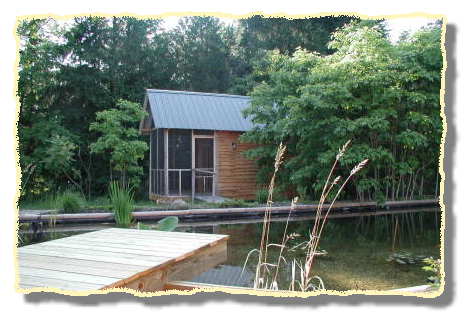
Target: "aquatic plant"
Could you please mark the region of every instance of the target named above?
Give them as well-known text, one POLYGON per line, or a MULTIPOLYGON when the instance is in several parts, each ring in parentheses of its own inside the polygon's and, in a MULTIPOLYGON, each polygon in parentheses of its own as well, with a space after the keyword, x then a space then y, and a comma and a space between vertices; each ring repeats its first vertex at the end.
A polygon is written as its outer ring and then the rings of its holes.
POLYGON ((425 258, 423 261, 426 265, 422 267, 423 270, 432 273, 432 274, 429 278, 428 276, 428 281, 431 283, 433 287, 437 288, 440 286, 441 278, 441 260, 439 259, 435 259, 432 257, 428 257, 430 258, 425 258))
POLYGON ((275 157, 274 170, 268 189, 267 204, 265 212, 259 249, 254 249, 249 253, 245 262, 244 269, 250 256, 254 253, 258 253, 258 263, 257 261, 254 283, 254 289, 260 289, 279 290, 278 278, 282 262, 291 265, 291 282, 288 290, 308 291, 324 289, 324 284, 321 278, 316 275, 311 275, 312 267, 317 257, 323 254, 319 249, 320 240, 329 215, 334 204, 349 181, 368 163, 367 159, 363 160, 353 168, 343 182, 341 182, 342 176, 333 177, 336 166, 345 153, 350 144, 349 140, 339 151, 337 155, 324 185, 315 214, 314 224, 310 231, 309 240, 297 246, 304 245, 305 251, 305 257, 303 260, 293 259, 292 263, 287 262, 284 256, 285 250, 291 250, 295 247, 288 247, 288 241, 296 235, 287 233, 288 223, 293 210, 297 202, 297 198, 293 199, 290 211, 287 218, 282 240, 279 244, 270 243, 269 238, 271 219, 271 213, 273 202, 273 194, 275 187, 276 175, 282 163, 286 148, 283 144, 280 144, 275 157), (277 260, 273 263, 268 260, 268 250, 272 247, 280 248, 277 260), (323 207, 327 200, 330 203, 324 210, 323 207))
POLYGON ((390 262, 394 262, 402 265, 411 264, 417 264, 425 261, 426 257, 427 256, 419 255, 415 255, 409 252, 405 251, 401 251, 394 253, 390 254, 386 261, 390 262))
POLYGON ((111 182, 109 185, 109 198, 111 202, 114 213, 115 223, 120 226, 128 226, 132 223, 133 219, 132 212, 134 207, 133 192, 132 188, 126 187, 122 187, 116 182, 111 182))
POLYGON ((137 224, 137 229, 144 230, 148 230, 169 231, 174 231, 178 225, 179 221, 178 217, 174 216, 170 216, 158 221, 158 222, 156 226, 147 225, 139 222, 137 224))

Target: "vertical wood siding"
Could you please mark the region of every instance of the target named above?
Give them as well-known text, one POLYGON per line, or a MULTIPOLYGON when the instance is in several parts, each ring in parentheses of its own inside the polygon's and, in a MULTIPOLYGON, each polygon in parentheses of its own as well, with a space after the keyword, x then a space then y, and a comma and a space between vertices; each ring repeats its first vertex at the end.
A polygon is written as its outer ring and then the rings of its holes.
POLYGON ((256 190, 256 177, 257 167, 255 162, 245 158, 243 152, 256 146, 255 144, 241 143, 238 138, 242 132, 222 131, 216 131, 215 134, 217 149, 217 167, 218 175, 217 194, 224 197, 239 199, 254 199, 256 190), (235 151, 232 146, 233 142, 237 145, 235 151))

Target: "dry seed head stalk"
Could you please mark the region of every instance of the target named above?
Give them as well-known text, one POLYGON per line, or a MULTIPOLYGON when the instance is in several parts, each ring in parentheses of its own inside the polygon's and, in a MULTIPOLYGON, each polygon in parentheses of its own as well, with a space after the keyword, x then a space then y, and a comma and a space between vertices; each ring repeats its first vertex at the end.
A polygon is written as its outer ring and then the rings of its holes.
POLYGON ((293 239, 301 236, 297 233, 292 233, 288 235, 287 238, 289 239, 293 239))
POLYGON ((358 165, 353 168, 350 174, 350 176, 351 176, 357 173, 358 172, 368 163, 369 159, 364 159, 366 160, 361 161, 358 165))
POLYGON ((295 208, 296 205, 299 199, 299 197, 294 197, 291 203, 291 207, 292 209, 295 208))
POLYGON ((340 159, 344 154, 351 142, 351 140, 348 140, 343 146, 340 150, 339 148, 339 152, 336 157, 336 160, 339 161, 340 159))
POLYGON ((332 185, 335 185, 340 181, 341 177, 342 176, 338 176, 333 180, 332 185))
POLYGON ((281 165, 286 148, 287 147, 280 143, 275 159, 275 166, 274 164, 275 170, 275 174, 278 170, 280 165, 281 165))

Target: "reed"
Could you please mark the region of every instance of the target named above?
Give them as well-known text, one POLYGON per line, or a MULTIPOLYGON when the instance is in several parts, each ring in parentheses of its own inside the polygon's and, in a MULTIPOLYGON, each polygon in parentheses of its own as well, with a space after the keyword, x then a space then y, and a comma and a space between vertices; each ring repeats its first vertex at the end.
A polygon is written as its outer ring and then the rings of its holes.
POLYGON ((131 188, 127 187, 122 188, 117 182, 111 182, 109 186, 109 196, 114 214, 115 221, 117 225, 126 227, 131 225, 133 221, 132 211, 134 207, 133 192, 131 188))
POLYGON ((339 151, 328 175, 319 200, 315 215, 314 224, 310 232, 308 241, 304 243, 305 253, 305 257, 303 260, 293 259, 290 264, 284 256, 287 251, 296 249, 293 247, 289 247, 288 242, 296 236, 296 234, 287 234, 288 224, 290 218, 293 210, 299 198, 295 198, 292 202, 292 207, 288 215, 283 235, 280 244, 269 243, 269 237, 271 221, 271 213, 273 202, 273 193, 275 186, 276 175, 283 161, 286 147, 280 143, 275 158, 274 171, 268 189, 268 194, 259 249, 254 249, 249 253, 245 262, 244 268, 252 254, 258 253, 258 263, 257 261, 254 283, 254 288, 258 289, 279 290, 278 278, 283 263, 291 267, 291 281, 288 290, 308 291, 324 289, 324 285, 323 280, 319 277, 310 273, 317 257, 325 253, 318 251, 321 237, 329 215, 334 204, 350 180, 363 168, 367 165, 368 159, 364 160, 357 164, 345 178, 343 182, 341 176, 333 176, 336 167, 350 145, 350 141, 347 141, 339 151), (273 262, 269 261, 268 249, 274 247, 279 249, 277 260, 273 262), (326 201, 330 201, 330 205, 324 213, 322 208, 326 201), (333 192, 335 193, 331 200, 327 200, 333 192))

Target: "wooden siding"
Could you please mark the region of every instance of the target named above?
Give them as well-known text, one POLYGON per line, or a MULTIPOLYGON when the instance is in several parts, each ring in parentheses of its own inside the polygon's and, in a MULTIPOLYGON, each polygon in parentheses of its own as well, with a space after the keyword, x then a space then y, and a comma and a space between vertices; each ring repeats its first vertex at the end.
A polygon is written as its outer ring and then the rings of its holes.
POLYGON ((255 144, 241 143, 238 138, 243 133, 228 131, 216 131, 215 135, 217 150, 217 155, 216 160, 218 176, 217 193, 215 194, 225 197, 239 199, 255 199, 255 193, 257 188, 256 183, 256 177, 257 167, 254 161, 245 158, 243 152, 256 146, 255 144), (232 143, 236 143, 236 149, 233 148, 232 143))

